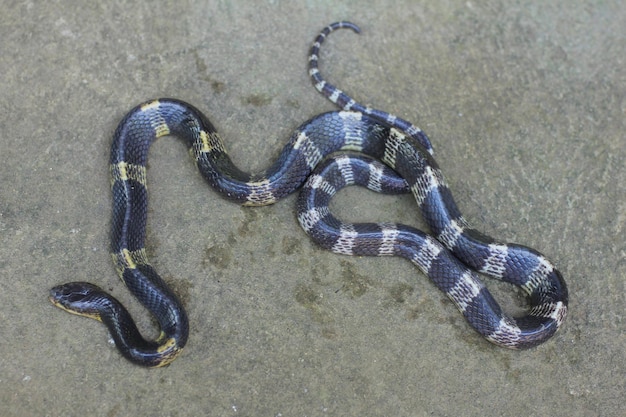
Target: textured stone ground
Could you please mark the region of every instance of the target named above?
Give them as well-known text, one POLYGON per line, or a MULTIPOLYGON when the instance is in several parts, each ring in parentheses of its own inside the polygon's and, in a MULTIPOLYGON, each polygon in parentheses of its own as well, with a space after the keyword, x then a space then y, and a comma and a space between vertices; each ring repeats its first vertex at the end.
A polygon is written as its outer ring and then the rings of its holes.
MULTIPOLYGON (((529 416, 618 416, 623 405, 625 360, 624 280, 626 269, 625 127, 626 111, 626 13, 620 1, 487 2, 395 2, 393 8, 376 1, 296 2, 209 1, 91 2, 62 0, 51 2, 5 2, 0 19, 1 128, 0 145, 0 414, 4 416, 125 415, 308 416, 334 415, 529 416), (103 325, 56 310, 47 301, 48 287, 70 280, 87 280, 105 287, 127 304, 147 335, 156 335, 151 317, 136 304, 116 277, 107 249, 110 203, 107 159, 112 133, 126 110, 146 99, 168 95, 187 100, 206 112, 222 134, 235 161, 247 171, 267 167, 299 123, 333 107, 312 89, 305 70, 309 42, 325 24, 347 18, 361 25, 363 34, 335 33, 322 52, 322 70, 327 77, 361 101, 411 119, 430 135, 438 161, 462 210, 477 228, 500 239, 525 244, 540 250, 560 267, 570 288, 571 308, 565 327, 549 342, 531 351, 516 352, 495 348, 477 336, 447 299, 414 266, 400 259, 344 258, 316 248, 296 224, 294 196, 265 209, 240 208, 221 199, 205 185, 180 141, 166 138, 154 144, 149 163, 150 205, 148 243, 154 265, 184 299, 191 321, 191 338, 183 354, 167 369, 147 370, 130 365, 115 351, 103 325)), ((353 188, 339 195, 332 209, 343 219, 400 221, 424 228, 411 197, 384 197, 353 188)), ((506 286, 487 282, 508 310, 515 310, 518 297, 506 286)))

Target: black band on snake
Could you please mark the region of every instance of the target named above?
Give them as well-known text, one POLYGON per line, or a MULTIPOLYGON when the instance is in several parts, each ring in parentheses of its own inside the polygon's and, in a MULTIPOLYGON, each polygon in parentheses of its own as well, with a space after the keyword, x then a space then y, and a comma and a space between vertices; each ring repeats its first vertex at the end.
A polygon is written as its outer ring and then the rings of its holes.
POLYGON ((363 106, 322 79, 317 67, 320 45, 329 33, 340 28, 360 29, 350 22, 339 22, 326 27, 315 40, 309 56, 309 73, 317 90, 345 111, 321 114, 302 124, 294 133, 274 164, 262 173, 251 175, 240 170, 232 163, 216 130, 203 114, 189 104, 173 99, 159 99, 138 106, 128 113, 117 128, 112 147, 110 165, 113 205, 111 253, 119 275, 131 292, 158 320, 162 335, 155 341, 144 340, 127 311, 117 300, 96 286, 81 281, 52 288, 49 299, 56 305, 72 313, 95 318, 106 324, 120 352, 132 362, 147 366, 162 366, 171 362, 185 346, 189 330, 188 320, 182 304, 149 264, 144 248, 147 212, 146 164, 150 143, 160 136, 174 135, 186 141, 202 175, 221 196, 240 204, 254 206, 271 204, 295 191, 307 181, 298 201, 298 218, 305 231, 321 246, 340 254, 376 256, 395 255, 410 259, 454 302, 473 328, 492 343, 511 348, 527 348, 543 342, 554 334, 566 317, 568 297, 565 283, 556 268, 538 252, 523 246, 499 243, 471 228, 461 215, 434 159, 428 137, 414 125, 388 113, 363 106), (328 209, 328 201, 340 188, 354 184, 387 193, 412 192, 434 236, 401 224, 346 224, 335 218, 328 209), (518 286, 528 295, 530 307, 526 316, 514 319, 505 314, 472 270, 490 275, 518 286), (351 151, 359 153, 330 158, 321 163, 328 155, 338 151, 351 151))

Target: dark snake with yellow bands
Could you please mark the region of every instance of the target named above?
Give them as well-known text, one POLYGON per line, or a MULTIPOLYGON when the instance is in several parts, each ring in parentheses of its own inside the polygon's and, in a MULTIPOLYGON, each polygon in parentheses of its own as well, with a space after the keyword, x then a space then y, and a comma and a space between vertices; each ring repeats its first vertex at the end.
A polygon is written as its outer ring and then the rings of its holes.
MULTIPOLYGON (((342 186, 354 184, 380 184, 369 188, 388 193, 392 183, 402 192, 413 191, 430 226, 446 246, 459 258, 468 257, 473 268, 521 286, 529 296, 531 308, 528 315, 520 320, 507 317, 486 290, 453 255, 433 238, 425 236, 409 245, 415 253, 413 259, 454 301, 473 327, 491 341, 502 346, 520 348, 533 346, 550 338, 563 322, 567 309, 567 289, 559 273, 544 257, 531 249, 519 246, 499 244, 470 228, 459 213, 434 159, 428 138, 415 126, 387 113, 362 106, 323 80, 317 68, 319 46, 328 33, 343 26, 359 31, 353 23, 341 22, 324 28, 311 49, 310 74, 319 92, 348 111, 323 113, 302 124, 291 137, 274 164, 263 172, 253 175, 243 172, 232 163, 216 130, 202 113, 187 103, 173 99, 159 99, 137 106, 126 115, 115 132, 110 161, 111 185, 113 197, 111 252, 118 273, 131 292, 158 320, 162 335, 155 341, 144 340, 127 310, 114 298, 93 284, 77 282, 62 285, 51 289, 50 299, 56 305, 72 313, 94 318, 106 323, 120 352, 132 362, 147 366, 162 366, 171 362, 187 343, 189 325, 185 310, 178 299, 149 264, 145 251, 145 236, 147 212, 146 164, 150 145, 158 137, 172 135, 183 139, 188 145, 200 172, 214 189, 225 198, 243 205, 256 206, 273 203, 297 190, 326 155, 339 151, 355 151, 383 161, 402 175, 404 180, 391 170, 376 171, 375 181, 363 182, 364 174, 354 175, 360 157, 345 159, 344 168, 332 169, 333 159, 322 167, 299 204, 299 218, 304 228, 321 245, 340 253, 378 256, 392 254, 404 256, 409 252, 401 239, 410 236, 402 227, 385 225, 365 226, 344 224, 328 216, 327 201, 342 186), (319 184, 335 184, 330 188, 319 184)), ((376 163, 363 160, 366 167, 375 167, 376 163)))

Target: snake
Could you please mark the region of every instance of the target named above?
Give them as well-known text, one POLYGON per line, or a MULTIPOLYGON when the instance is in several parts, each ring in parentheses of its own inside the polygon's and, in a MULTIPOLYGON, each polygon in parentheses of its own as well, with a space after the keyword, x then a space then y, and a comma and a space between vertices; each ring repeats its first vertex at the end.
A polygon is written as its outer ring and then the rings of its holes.
POLYGON ((112 197, 111 243, 110 251, 117 273, 133 296, 156 318, 161 333, 153 340, 144 339, 127 309, 114 297, 96 285, 81 281, 58 285, 50 290, 49 299, 54 305, 73 314, 92 318, 105 323, 120 354, 133 363, 148 367, 160 367, 170 364, 183 351, 189 336, 189 320, 181 301, 149 263, 145 245, 148 205, 146 166, 150 146, 158 137, 176 136, 186 143, 199 171, 213 189, 223 198, 245 206, 260 206, 272 204, 302 188, 297 201, 297 217, 304 231, 320 246, 340 254, 364 256, 401 256, 416 264, 454 303, 472 327, 487 340, 499 346, 517 349, 529 348, 548 340, 561 326, 567 314, 568 292, 561 273, 542 254, 525 246, 500 243, 472 228, 462 216, 434 158, 430 139, 419 127, 392 114, 362 105, 324 79, 318 68, 320 46, 331 32, 344 28, 360 33, 359 26, 349 22, 336 22, 324 28, 315 39, 309 54, 309 75, 316 89, 342 110, 318 114, 299 126, 271 165, 257 174, 241 171, 230 159, 221 137, 206 116, 192 105, 177 99, 165 98, 147 101, 130 110, 123 118, 114 133, 109 163, 112 197), (392 194, 412 192, 433 235, 427 234, 409 226, 390 223, 345 223, 331 215, 328 203, 338 190, 351 185, 364 186, 374 191, 392 194), (529 307, 526 315, 514 318, 505 314, 476 274, 484 273, 520 287, 527 296, 529 307))

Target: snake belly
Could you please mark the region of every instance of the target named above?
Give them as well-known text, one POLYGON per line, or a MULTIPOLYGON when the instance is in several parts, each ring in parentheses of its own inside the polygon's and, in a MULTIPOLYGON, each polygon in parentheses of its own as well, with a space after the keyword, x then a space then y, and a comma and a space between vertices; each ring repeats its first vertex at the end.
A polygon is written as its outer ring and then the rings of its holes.
MULTIPOLYGON (((301 187, 315 168, 326 156, 339 151, 352 151, 382 161, 394 170, 384 169, 382 175, 368 178, 370 188, 390 192, 413 192, 423 215, 441 244, 431 236, 405 226, 343 224, 328 213, 327 202, 342 185, 362 184, 363 173, 350 177, 345 169, 329 168, 336 160, 331 158, 312 178, 299 202, 299 218, 306 232, 321 245, 339 253, 382 256, 393 254, 410 258, 454 301, 472 326, 489 340, 502 346, 521 348, 533 346, 549 338, 563 322, 567 309, 567 290, 559 272, 538 252, 523 246, 499 244, 469 227, 458 211, 434 159, 429 138, 416 126, 388 113, 361 105, 322 78, 317 67, 319 47, 329 33, 341 27, 359 31, 357 26, 348 22, 339 22, 324 29, 313 44, 309 58, 309 73, 316 88, 326 97, 345 110, 320 114, 304 123, 294 132, 274 163, 265 171, 255 174, 246 173, 233 164, 216 129, 202 113, 190 104, 174 99, 151 100, 132 109, 120 123, 115 133, 110 158, 110 170, 113 201, 111 252, 117 272, 131 292, 157 319, 162 334, 154 341, 142 337, 128 311, 113 297, 93 284, 78 281, 58 286, 49 291, 51 303, 72 313, 97 319, 106 324, 121 354, 133 363, 153 367, 167 365, 179 355, 188 340, 189 324, 183 305, 150 264, 145 249, 148 195, 146 184, 146 166, 150 144, 159 137, 173 135, 185 141, 201 174, 222 197, 242 205, 257 206, 272 204, 301 187), (489 274, 519 286, 529 295, 531 309, 526 317, 513 319, 506 316, 480 282, 459 260, 475 270, 489 274), (334 184, 329 189, 314 184, 334 184)), ((371 161, 358 162, 360 155, 343 161, 359 173, 359 166, 377 166, 371 161)))

